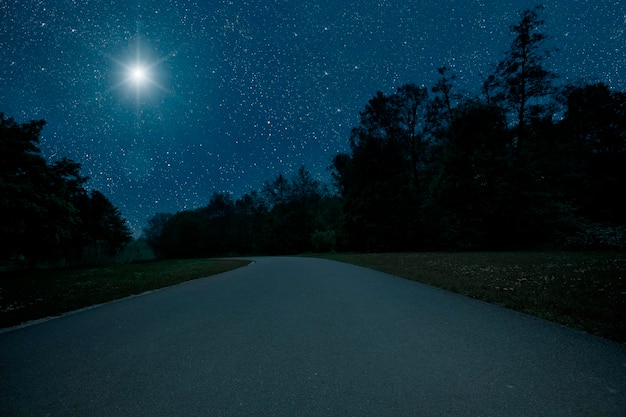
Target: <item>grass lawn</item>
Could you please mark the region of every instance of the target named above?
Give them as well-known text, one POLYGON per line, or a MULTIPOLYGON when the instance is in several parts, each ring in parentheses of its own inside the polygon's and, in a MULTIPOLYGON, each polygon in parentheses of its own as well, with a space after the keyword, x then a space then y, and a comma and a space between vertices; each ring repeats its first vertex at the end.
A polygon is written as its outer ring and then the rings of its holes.
POLYGON ((129 264, 121 264, 105 267, 58 270, 43 270, 24 272, 0 272, 0 328, 12 326, 31 320, 57 315, 70 311, 191 280, 216 274, 247 265, 249 261, 200 259, 198 260, 176 260, 129 264))
POLYGON ((367 267, 421 282, 553 321, 621 342, 626 343, 626 253, 594 252, 495 252, 491 253, 402 253, 380 254, 329 254, 322 257, 367 267))

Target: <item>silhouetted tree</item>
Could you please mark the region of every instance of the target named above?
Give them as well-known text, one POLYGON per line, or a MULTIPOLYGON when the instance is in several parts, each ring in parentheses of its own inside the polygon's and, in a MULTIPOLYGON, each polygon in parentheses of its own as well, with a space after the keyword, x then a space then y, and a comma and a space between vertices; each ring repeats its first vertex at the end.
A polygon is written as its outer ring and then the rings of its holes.
POLYGON ((164 227, 161 237, 163 256, 169 258, 182 258, 205 257, 212 255, 205 249, 206 219, 197 211, 185 210, 174 214, 164 227))
POLYGON ((83 206, 79 206, 82 233, 86 244, 96 246, 103 249, 107 256, 112 256, 118 253, 123 247, 127 243, 131 240, 131 234, 129 229, 119 210, 110 202, 106 196, 97 190, 92 190, 89 194, 83 206))
POLYGON ((574 141, 575 154, 569 159, 575 164, 572 168, 577 179, 570 190, 576 201, 591 220, 622 225, 626 225, 626 205, 622 196, 626 194, 626 92, 612 92, 607 85, 600 83, 577 87, 569 87, 565 89, 566 105, 566 112, 561 124, 564 129, 564 135, 574 141))
POLYGON ((0 113, 0 156, 3 160, 0 164, 0 211, 2 212, 0 232, 0 242, 3 258, 10 258, 18 255, 27 256, 38 256, 38 253, 29 253, 33 250, 39 253, 50 237, 41 235, 41 239, 35 242, 31 242, 46 216, 45 198, 42 194, 45 181, 47 167, 45 160, 41 157, 38 145, 40 133, 46 123, 42 120, 20 125, 11 118, 5 118, 4 114, 0 113), (38 225, 33 224, 33 219, 38 219, 38 225), (37 246, 36 250, 30 245, 37 246))
POLYGON ((266 230, 272 238, 266 241, 266 249, 270 254, 285 253, 296 253, 310 250, 310 236, 318 226, 317 221, 322 196, 319 182, 313 178, 311 174, 305 167, 301 166, 291 180, 287 180, 281 173, 272 181, 266 181, 263 189, 270 206, 270 210, 267 216, 266 230))
POLYGON ((471 249, 484 248, 490 245, 500 244, 511 231, 512 225, 507 223, 510 218, 513 203, 510 199, 512 193, 510 181, 510 137, 507 132, 506 119, 501 108, 477 102, 469 102, 456 111, 444 142, 441 169, 436 179, 431 186, 441 226, 439 240, 444 247, 471 249))
POLYGON ((538 14, 543 8, 539 6, 532 10, 525 10, 518 24, 511 26, 511 32, 516 36, 509 49, 505 54, 505 58, 497 66, 495 74, 488 77, 483 86, 489 104, 495 104, 504 103, 515 115, 519 142, 523 141, 527 122, 531 115, 542 114, 543 106, 541 99, 554 92, 552 82, 556 75, 543 67, 544 59, 550 56, 550 51, 542 47, 548 37, 538 31, 544 21, 539 19, 538 14))
POLYGON ((393 103, 398 108, 400 128, 398 134, 400 142, 409 164, 410 168, 410 182, 416 193, 420 184, 419 172, 422 161, 424 143, 428 134, 432 132, 432 120, 429 118, 428 91, 426 87, 419 87, 414 84, 406 84, 398 88, 397 93, 392 96, 393 103))
POLYGON ((344 207, 346 232, 353 244, 367 250, 383 250, 393 248, 407 248, 415 245, 419 227, 420 196, 429 180, 422 178, 426 152, 433 126, 430 116, 430 105, 426 88, 408 84, 401 86, 391 97, 378 92, 360 113, 360 125, 352 130, 350 141, 351 155, 338 155, 333 162, 333 177, 344 200, 344 207))
POLYGON ((287 218, 289 218, 293 228, 295 243, 294 251, 300 252, 310 250, 311 240, 312 233, 320 226, 318 223, 320 219, 319 215, 322 201, 322 191, 319 181, 315 180, 309 171, 303 166, 301 166, 291 180, 291 184, 290 188, 291 192, 290 201, 287 206, 289 212, 287 218))
POLYGON ((0 210, 3 214, 0 235, 1 256, 5 258, 25 257, 32 266, 40 261, 77 260, 84 246, 97 241, 107 246, 108 253, 112 254, 130 239, 130 232, 120 214, 101 193, 94 191, 90 196, 84 188, 87 178, 80 175, 80 164, 65 158, 48 165, 40 155, 40 150, 37 146, 45 121, 32 121, 21 125, 0 113, 0 191, 2 195, 0 210))
POLYGON ((196 212, 201 216, 203 236, 199 239, 204 252, 208 255, 227 255, 237 253, 237 230, 235 226, 235 203, 229 193, 213 193, 208 205, 196 212))
POLYGON ((301 166, 293 177, 289 188, 290 192, 289 201, 296 202, 306 205, 311 203, 315 200, 318 199, 321 194, 321 190, 319 181, 315 180, 309 171, 303 166, 301 166))
POLYGON ((237 251, 243 255, 262 253, 268 239, 265 229, 268 212, 267 205, 265 201, 257 191, 252 191, 245 194, 235 202, 236 219, 235 224, 237 231, 237 251))
POLYGON ((462 95, 453 92, 453 82, 457 79, 455 75, 451 73, 449 68, 444 66, 437 69, 441 77, 431 91, 435 94, 433 101, 433 107, 437 112, 430 117, 437 117, 434 123, 440 125, 445 121, 448 125, 452 122, 453 116, 453 110, 456 102, 462 99, 462 95))
POLYGON ((149 219, 147 226, 143 229, 143 233, 149 246, 157 257, 160 258, 164 256, 164 248, 163 233, 168 222, 172 219, 173 215, 169 213, 157 213, 149 219))
POLYGON ((279 204, 283 204, 287 202, 289 197, 290 189, 289 182, 285 176, 281 172, 274 180, 270 181, 265 180, 262 191, 270 206, 273 206, 279 204))

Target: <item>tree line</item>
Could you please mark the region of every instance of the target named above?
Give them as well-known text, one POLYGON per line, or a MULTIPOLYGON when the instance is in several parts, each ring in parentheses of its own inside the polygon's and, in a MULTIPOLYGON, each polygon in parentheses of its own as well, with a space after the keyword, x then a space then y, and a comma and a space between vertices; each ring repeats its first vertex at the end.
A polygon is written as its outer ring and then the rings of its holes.
POLYGON ((149 220, 143 234, 158 257, 201 257, 221 255, 266 254, 270 255, 299 253, 312 250, 325 251, 338 249, 336 232, 341 229, 342 212, 340 199, 312 177, 311 173, 302 166, 291 179, 279 174, 275 179, 265 181, 261 192, 252 191, 235 200, 227 193, 214 193, 207 206, 194 210, 187 210, 174 214, 158 213, 149 220))
POLYGON ((228 194, 215 194, 206 208, 169 215, 156 214, 145 231, 149 241, 161 256, 205 256, 217 254, 292 253, 314 250, 394 251, 405 250, 482 250, 614 248, 626 248, 626 114, 626 93, 613 91, 603 83, 556 86, 558 76, 545 68, 551 51, 546 48, 539 8, 524 10, 518 23, 511 27, 513 41, 503 57, 483 83, 480 96, 468 96, 455 91, 455 77, 447 67, 439 68, 439 81, 431 88, 409 84, 400 86, 393 94, 376 93, 359 114, 360 118, 349 139, 350 152, 337 154, 330 165, 336 193, 324 193, 303 167, 290 182, 281 175, 265 184, 261 193, 253 192, 234 202, 228 194))
MULTIPOLYGON (((335 156, 331 163, 332 187, 319 183, 303 165, 290 179, 282 174, 264 183, 261 191, 250 191, 236 200, 228 193, 213 193, 205 207, 173 213, 156 213, 149 221, 143 235, 158 257, 198 257, 222 255, 289 254, 311 251, 373 251, 563 249, 626 248, 626 95, 601 83, 582 83, 557 87, 558 76, 545 68, 550 52, 545 46, 546 36, 541 31, 540 8, 524 10, 518 23, 510 27, 514 40, 492 73, 483 81, 478 97, 456 91, 454 74, 446 67, 439 68, 439 80, 430 88, 406 83, 389 95, 378 91, 366 104, 349 136, 349 151, 335 156)), ((41 157, 38 142, 44 120, 20 124, 0 113, 0 213, 0 259, 37 263, 80 260, 87 247, 113 256, 130 240, 130 231, 119 211, 97 190, 88 191, 78 163, 65 158, 50 164, 41 157)))
POLYGON ((487 249, 625 247, 626 205, 623 197, 626 193, 626 93, 613 91, 605 84, 572 85, 556 88, 557 75, 547 70, 544 64, 550 53, 543 45, 547 37, 540 32, 541 22, 537 9, 524 11, 519 23, 511 27, 514 39, 509 49, 482 86, 482 97, 467 97, 454 92, 454 75, 446 68, 439 69, 440 79, 431 90, 411 84, 402 86, 392 95, 377 93, 360 114, 360 123, 350 134, 350 153, 337 155, 333 161, 334 175, 344 203, 345 230, 349 248, 358 250, 487 249))
POLYGON ((82 262, 85 250, 98 251, 105 257, 114 256, 131 238, 130 230, 116 207, 98 190, 88 191, 84 186, 88 178, 80 175, 80 164, 65 158, 50 164, 42 157, 38 146, 40 134, 45 124, 43 120, 20 124, 0 113, 0 154, 2 159, 0 165, 0 210, 2 214, 0 224, 0 260, 18 262, 30 266, 53 265, 65 265, 82 262))

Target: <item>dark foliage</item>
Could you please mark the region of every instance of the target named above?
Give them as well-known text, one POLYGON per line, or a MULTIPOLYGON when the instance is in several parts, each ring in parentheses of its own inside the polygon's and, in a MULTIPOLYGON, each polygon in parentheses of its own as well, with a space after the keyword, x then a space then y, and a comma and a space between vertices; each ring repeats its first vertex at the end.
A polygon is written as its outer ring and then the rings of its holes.
POLYGON ((548 108, 541 99, 553 93, 552 82, 557 76, 544 68, 543 63, 550 55, 550 51, 542 47, 548 36, 538 31, 545 21, 539 19, 538 13, 542 10, 542 5, 534 9, 524 11, 519 23, 509 28, 515 37, 503 60, 497 65, 495 73, 488 77, 483 87, 489 104, 501 105, 514 114, 513 118, 516 125, 517 140, 522 142, 525 137, 527 123, 530 118, 545 114, 548 108))
POLYGON ((561 101, 553 84, 557 77, 543 68, 550 52, 541 48, 547 36, 537 32, 542 24, 537 9, 523 11, 520 23, 511 27, 515 40, 484 86, 484 98, 463 98, 453 90, 454 77, 445 67, 438 70, 442 77, 432 90, 434 96, 429 98, 424 90, 411 85, 402 86, 391 97, 377 92, 361 113, 360 125, 353 130, 350 154, 338 154, 333 161, 333 179, 342 197, 345 216, 345 234, 351 250, 479 249, 566 248, 625 248, 626 210, 622 196, 626 194, 625 161, 626 141, 626 94, 612 91, 604 84, 565 88, 560 91, 561 101), (553 118, 561 105, 562 119, 553 118))
POLYGON ((273 180, 265 182, 262 194, 255 191, 245 194, 235 202, 228 193, 214 193, 208 205, 196 210, 179 212, 173 215, 157 214, 149 222, 149 226, 144 231, 150 245, 160 257, 195 257, 256 254, 292 254, 313 250, 333 250, 337 247, 341 215, 341 207, 336 197, 324 190, 305 168, 301 167, 291 180, 280 174, 273 180))
POLYGON ((23 260, 31 266, 40 263, 78 262, 87 246, 97 246, 109 255, 115 255, 130 238, 130 232, 119 212, 102 193, 95 191, 88 193, 84 186, 88 178, 80 176, 80 164, 65 158, 49 165, 41 156, 38 146, 40 133, 45 125, 45 121, 32 121, 22 125, 0 113, 0 195, 0 211, 2 215, 0 227, 0 258, 7 260, 23 260))
POLYGON ((592 221, 626 225, 626 203, 623 197, 626 193, 626 92, 613 92, 604 84, 593 84, 581 87, 569 87, 565 89, 566 105, 565 117, 561 124, 563 137, 567 138, 573 167, 576 171, 575 183, 570 185, 568 193, 577 205, 580 205, 592 221))
POLYGON ((505 240, 504 234, 510 234, 513 207, 510 150, 511 139, 506 129, 506 121, 500 108, 477 102, 471 102, 457 109, 448 129, 438 172, 431 185, 432 206, 437 208, 439 223, 438 243, 444 247, 457 248, 471 248, 477 245, 486 246, 495 245, 505 240))

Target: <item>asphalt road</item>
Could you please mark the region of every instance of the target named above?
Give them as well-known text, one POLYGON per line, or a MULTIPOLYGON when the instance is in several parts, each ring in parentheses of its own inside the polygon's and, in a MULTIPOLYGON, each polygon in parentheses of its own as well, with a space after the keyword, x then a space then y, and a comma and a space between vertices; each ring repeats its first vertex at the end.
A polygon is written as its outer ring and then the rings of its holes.
POLYGON ((488 304, 381 273, 330 261, 302 258, 258 258, 248 267, 72 314, 29 327, 0 334, 0 416, 7 416, 494 416, 626 416, 626 346, 488 304))

